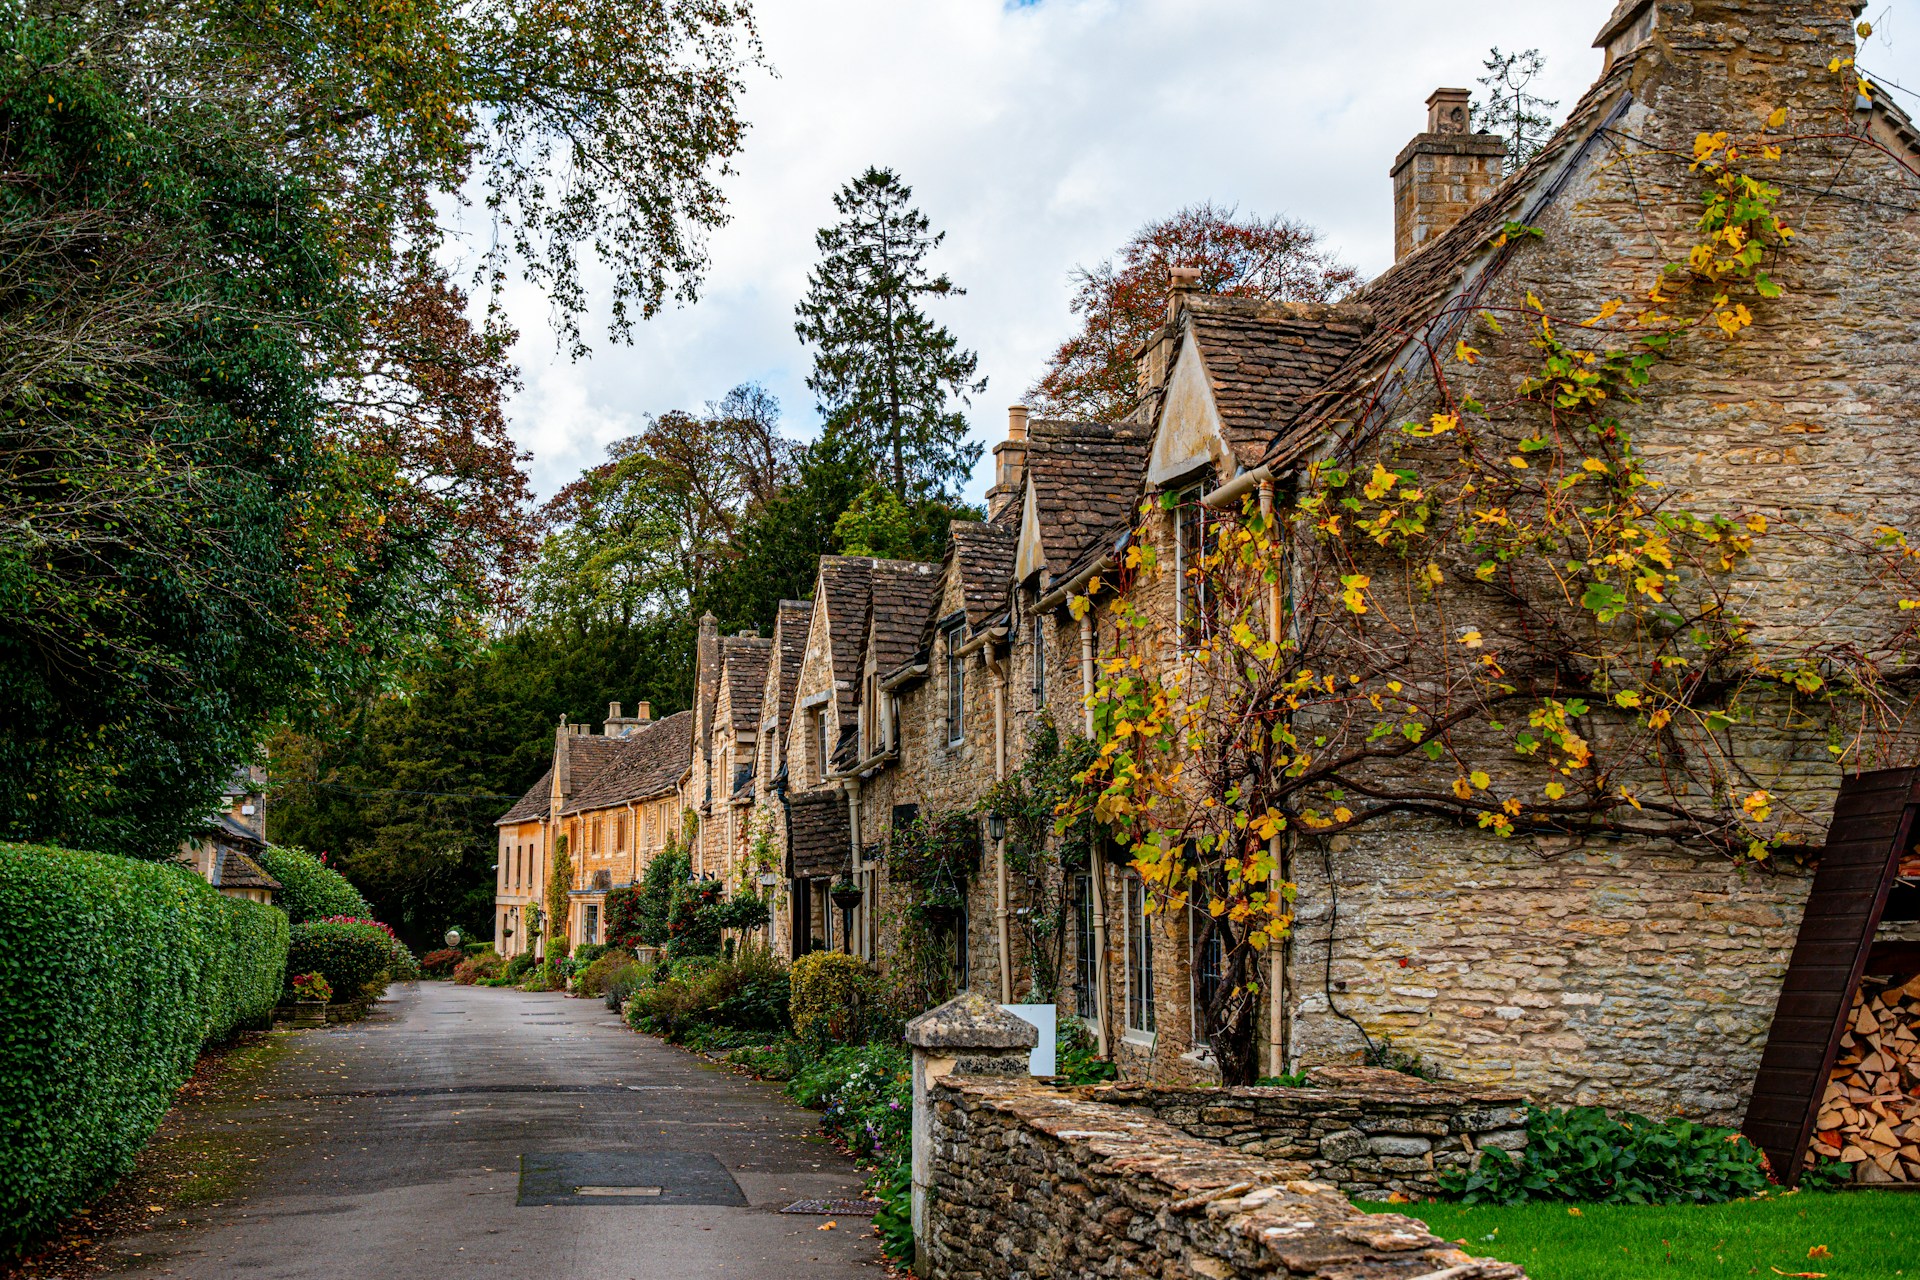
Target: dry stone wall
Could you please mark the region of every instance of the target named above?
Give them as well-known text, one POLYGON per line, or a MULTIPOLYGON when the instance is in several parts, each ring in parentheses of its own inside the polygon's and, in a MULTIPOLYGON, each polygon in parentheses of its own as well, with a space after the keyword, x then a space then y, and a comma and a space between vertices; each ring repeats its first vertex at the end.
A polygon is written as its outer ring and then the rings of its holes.
POLYGON ((1311 1180, 1305 1162, 1277 1161, 1188 1135, 1152 1116, 1034 1085, 952 1075, 932 1088, 931 1179, 922 1267, 933 1280, 1033 1280, 1085 1276, 1224 1280, 1228 1277, 1364 1280, 1445 1276, 1449 1280, 1519 1280, 1526 1273, 1511 1264, 1471 1258, 1408 1217, 1361 1212, 1331 1185, 1311 1180))
POLYGON ((1482 1150, 1495 1147, 1514 1155, 1526 1149, 1524 1096, 1507 1091, 1459 1091, 1390 1072, 1359 1069, 1326 1071, 1327 1088, 1166 1088, 1127 1084, 1076 1091, 1083 1098, 1153 1116, 1186 1134, 1271 1160, 1305 1164, 1313 1177, 1361 1199, 1384 1200, 1397 1193, 1416 1199, 1440 1195, 1440 1174, 1473 1166, 1482 1150))

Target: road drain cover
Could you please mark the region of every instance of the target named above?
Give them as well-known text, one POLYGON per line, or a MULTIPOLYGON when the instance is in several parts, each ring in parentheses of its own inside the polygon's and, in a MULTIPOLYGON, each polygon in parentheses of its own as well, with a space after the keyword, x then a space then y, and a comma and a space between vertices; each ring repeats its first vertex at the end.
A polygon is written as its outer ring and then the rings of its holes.
POLYGON ((873 1216, 883 1207, 880 1201, 864 1199, 811 1199, 797 1201, 783 1209, 780 1213, 835 1216, 873 1216))
POLYGON ((521 1159, 518 1206, 599 1204, 604 1205, 692 1204, 745 1207, 748 1201, 727 1169, 710 1153, 672 1152, 524 1154, 521 1159))

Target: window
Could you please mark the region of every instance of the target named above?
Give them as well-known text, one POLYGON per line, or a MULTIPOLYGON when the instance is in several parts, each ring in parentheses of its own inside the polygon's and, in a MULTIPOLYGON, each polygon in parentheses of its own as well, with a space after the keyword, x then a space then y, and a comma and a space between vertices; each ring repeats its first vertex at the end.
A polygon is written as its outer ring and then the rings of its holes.
POLYGON ((1153 996, 1153 956, 1149 920, 1145 911, 1147 897, 1143 882, 1136 874, 1129 874, 1126 881, 1127 997, 1126 1027, 1129 1031, 1149 1034, 1155 1032, 1155 1012, 1153 996))
POLYGON ((945 635, 947 682, 947 724, 949 746, 961 743, 964 735, 964 658, 959 654, 961 629, 958 625, 948 630, 945 635))
POLYGON ((1210 604, 1204 579, 1200 576, 1203 559, 1215 550, 1215 533, 1208 520, 1206 509, 1202 504, 1203 488, 1196 486, 1179 494, 1175 510, 1176 532, 1175 547, 1176 561, 1178 622, 1183 641, 1192 642, 1206 638, 1210 604))
POLYGON ((1193 1040, 1196 1045, 1206 1044, 1207 1010, 1219 990, 1224 966, 1224 948, 1220 931, 1207 916, 1195 908, 1191 908, 1190 926, 1194 942, 1192 967, 1194 990, 1193 1040))
POLYGON ((1036 616, 1033 620, 1031 650, 1033 669, 1033 683, 1034 703, 1036 710, 1046 707, 1046 649, 1045 640, 1046 618, 1036 616))
POLYGON ((1073 895, 1075 918, 1075 1014, 1082 1019, 1094 1019, 1098 1017, 1096 986, 1098 980, 1097 939, 1094 924, 1092 877, 1087 874, 1078 874, 1073 877, 1073 895))
POLYGON ((818 769, 817 778, 822 784, 827 780, 829 764, 827 710, 823 707, 814 712, 814 726, 815 752, 818 769))
POLYGON ((584 907, 582 942, 588 944, 597 943, 598 939, 599 919, 600 907, 596 904, 589 904, 584 907))

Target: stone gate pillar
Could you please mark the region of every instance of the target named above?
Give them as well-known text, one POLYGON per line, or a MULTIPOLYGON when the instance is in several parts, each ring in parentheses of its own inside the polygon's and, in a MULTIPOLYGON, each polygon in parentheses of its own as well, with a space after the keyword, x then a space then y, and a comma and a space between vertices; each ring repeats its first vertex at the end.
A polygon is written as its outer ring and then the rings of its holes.
POLYGON ((980 994, 968 992, 911 1020, 905 1028, 905 1040, 912 1050, 912 1173, 911 1212, 915 1251, 915 1272, 925 1276, 928 1257, 928 1197, 932 1184, 932 1161, 936 1119, 929 1101, 930 1087, 948 1075, 996 1075, 1025 1077, 1029 1055, 1039 1038, 1036 1026, 1006 1012, 980 994))

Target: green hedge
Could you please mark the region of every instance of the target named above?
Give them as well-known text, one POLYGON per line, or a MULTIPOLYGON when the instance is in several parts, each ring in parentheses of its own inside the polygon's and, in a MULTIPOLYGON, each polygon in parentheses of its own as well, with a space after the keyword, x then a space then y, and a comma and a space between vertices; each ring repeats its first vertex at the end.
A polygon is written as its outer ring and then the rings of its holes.
POLYGON ((0 1112, 0 1260, 12 1255, 129 1169, 193 1067, 202 1044, 267 1018, 279 995, 288 941, 286 917, 274 907, 224 897, 184 866, 36 846, 0 844, 0 916, 15 944, 0 949, 0 1112))
POLYGON ((321 972, 334 991, 334 1000, 344 1003, 359 1000, 385 984, 395 964, 394 943, 387 933, 373 924, 326 921, 293 925, 286 967, 287 981, 309 972, 321 972))
POLYGON ((257 860, 263 868, 281 884, 275 900, 293 923, 298 924, 335 916, 372 918, 374 910, 352 883, 314 856, 299 848, 269 846, 257 860))

